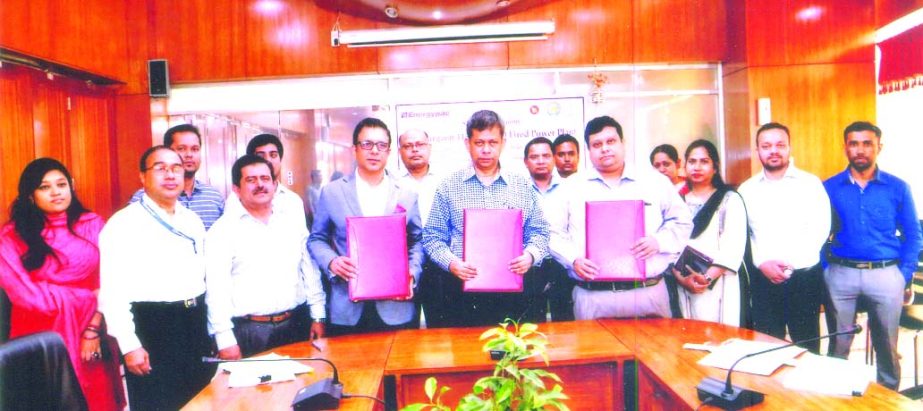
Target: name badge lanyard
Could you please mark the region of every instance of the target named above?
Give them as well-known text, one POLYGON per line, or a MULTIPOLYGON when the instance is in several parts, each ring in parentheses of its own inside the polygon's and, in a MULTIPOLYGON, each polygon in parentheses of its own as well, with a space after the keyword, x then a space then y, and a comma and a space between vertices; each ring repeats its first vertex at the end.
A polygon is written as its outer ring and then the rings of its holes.
POLYGON ((140 202, 144 209, 162 225, 166 228, 173 234, 188 240, 192 242, 192 245, 195 253, 197 254, 197 248, 195 239, 178 230, 171 225, 165 221, 142 199, 140 202))

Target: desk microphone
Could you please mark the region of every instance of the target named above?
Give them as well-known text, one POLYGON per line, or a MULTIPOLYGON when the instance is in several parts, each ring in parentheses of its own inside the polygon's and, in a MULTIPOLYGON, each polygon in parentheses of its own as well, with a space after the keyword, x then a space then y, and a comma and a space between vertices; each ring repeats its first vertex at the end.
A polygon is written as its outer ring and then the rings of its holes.
POLYGON ((343 395, 343 387, 338 378, 338 371, 334 363, 324 358, 308 357, 257 359, 223 360, 225 359, 207 357, 202 357, 202 361, 206 363, 226 363, 249 362, 294 361, 318 361, 327 363, 331 366, 333 373, 332 378, 325 378, 314 382, 304 387, 297 392, 292 402, 292 408, 296 411, 325 410, 334 409, 338 409, 340 401, 343 395))
POLYGON ((801 344, 835 336, 860 333, 862 329, 861 325, 855 324, 850 329, 799 341, 757 352, 745 355, 736 360, 728 370, 726 381, 710 377, 706 377, 697 387, 698 399, 704 403, 726 410, 737 410, 761 403, 764 398, 764 394, 732 385, 731 378, 734 367, 744 359, 801 344))

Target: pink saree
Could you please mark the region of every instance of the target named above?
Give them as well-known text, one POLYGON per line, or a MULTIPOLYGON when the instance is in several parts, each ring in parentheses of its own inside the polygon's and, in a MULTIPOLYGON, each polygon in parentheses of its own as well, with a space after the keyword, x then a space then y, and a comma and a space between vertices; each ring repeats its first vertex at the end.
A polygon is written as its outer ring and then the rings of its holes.
POLYGON ((42 331, 54 331, 60 334, 66 345, 77 376, 91 410, 124 410, 125 400, 119 370, 119 352, 114 339, 101 332, 103 360, 84 362, 80 357, 81 334, 97 310, 97 300, 95 292, 99 287, 99 266, 98 235, 104 223, 100 215, 85 213, 74 226, 77 236, 68 231, 65 213, 50 216, 42 235, 58 256, 48 256, 43 266, 32 272, 26 272, 19 257, 27 250, 25 244, 19 237, 11 223, 5 224, 0 230, 0 284, 9 296, 12 304, 10 338, 42 331))

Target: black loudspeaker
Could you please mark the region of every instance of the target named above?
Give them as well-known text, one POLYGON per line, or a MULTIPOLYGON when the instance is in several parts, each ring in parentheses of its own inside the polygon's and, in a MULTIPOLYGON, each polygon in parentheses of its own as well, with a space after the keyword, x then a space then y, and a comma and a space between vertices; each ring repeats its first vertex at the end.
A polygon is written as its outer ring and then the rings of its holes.
POLYGON ((169 97, 169 86, 168 63, 166 59, 159 59, 157 60, 148 60, 148 67, 149 93, 151 97, 169 97))

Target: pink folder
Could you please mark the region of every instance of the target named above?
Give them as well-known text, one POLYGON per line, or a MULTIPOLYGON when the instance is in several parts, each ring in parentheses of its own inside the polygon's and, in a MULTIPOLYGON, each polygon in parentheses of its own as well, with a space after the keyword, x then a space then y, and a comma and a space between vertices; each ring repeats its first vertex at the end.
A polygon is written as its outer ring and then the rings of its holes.
POLYGON ((406 214, 401 213, 392 215, 376 217, 347 217, 347 242, 348 256, 357 264, 358 278, 349 281, 348 287, 350 301, 373 300, 385 300, 411 297, 406 227, 406 214))
POLYGON ((478 274, 475 279, 464 282, 464 291, 477 292, 523 292, 523 276, 509 271, 509 261, 523 254, 523 224, 522 209, 464 209, 464 220, 463 260, 477 268, 478 274))
POLYGON ((635 259, 630 252, 631 247, 641 238, 645 236, 644 213, 644 204, 642 200, 620 200, 616 201, 604 201, 586 202, 586 258, 595 263, 601 270, 594 281, 633 281, 646 279, 646 270, 644 261, 635 259))

